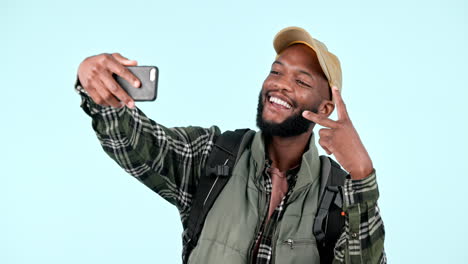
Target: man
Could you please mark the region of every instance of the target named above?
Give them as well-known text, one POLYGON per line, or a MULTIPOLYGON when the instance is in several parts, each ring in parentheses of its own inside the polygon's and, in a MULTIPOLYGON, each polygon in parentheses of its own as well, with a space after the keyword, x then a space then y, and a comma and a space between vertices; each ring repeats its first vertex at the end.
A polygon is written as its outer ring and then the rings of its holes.
MULTIPOLYGON (((315 237, 312 232, 312 225, 317 211, 320 183, 319 179, 320 161, 315 143, 313 129, 316 123, 326 127, 319 131, 319 143, 328 154, 333 154, 350 176, 345 182, 344 190, 346 222, 344 230, 335 246, 333 263, 386 263, 383 247, 384 229, 377 205, 378 192, 373 164, 350 119, 341 95, 341 69, 337 57, 328 51, 324 44, 312 38, 304 29, 291 27, 278 32, 274 40, 274 46, 278 55, 260 91, 257 118, 257 124, 260 129, 255 135, 249 146, 243 151, 228 182, 207 215, 200 237, 188 260, 189 263, 320 263, 315 237), (339 120, 328 119, 336 106, 339 120)), ((75 87, 83 98, 82 109, 93 118, 93 127, 104 149, 121 167, 178 208, 184 229, 183 238, 185 251, 188 242, 187 231, 188 218, 201 174, 213 147, 214 141, 220 134, 219 127, 203 128, 197 127, 167 128, 146 117, 134 104, 133 100, 121 89, 112 77, 114 72, 139 88, 140 82, 123 66, 134 66, 137 62, 126 59, 119 54, 102 54, 84 59, 78 70, 79 81, 75 87)))

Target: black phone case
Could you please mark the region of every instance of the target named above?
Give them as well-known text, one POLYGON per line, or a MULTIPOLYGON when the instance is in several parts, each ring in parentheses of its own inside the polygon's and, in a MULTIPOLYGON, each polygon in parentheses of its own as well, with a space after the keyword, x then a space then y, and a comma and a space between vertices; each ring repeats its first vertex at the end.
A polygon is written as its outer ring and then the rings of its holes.
POLYGON ((141 84, 140 88, 136 88, 131 84, 126 81, 126 80, 119 76, 114 74, 114 77, 119 85, 136 101, 154 101, 157 97, 157 88, 159 71, 157 67, 153 66, 129 66, 128 69, 140 80, 141 84), (155 68, 154 79, 151 78, 151 70, 155 68))

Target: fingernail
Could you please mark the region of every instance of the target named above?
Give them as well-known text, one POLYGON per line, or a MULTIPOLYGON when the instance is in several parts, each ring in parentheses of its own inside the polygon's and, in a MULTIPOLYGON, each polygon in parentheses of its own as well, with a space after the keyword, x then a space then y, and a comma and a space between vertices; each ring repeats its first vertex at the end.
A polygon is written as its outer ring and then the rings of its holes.
POLYGON ((140 86, 139 81, 135 81, 134 83, 134 87, 137 88, 140 86))
POLYGON ((127 104, 128 107, 133 109, 135 106, 134 102, 133 101, 129 101, 127 104))

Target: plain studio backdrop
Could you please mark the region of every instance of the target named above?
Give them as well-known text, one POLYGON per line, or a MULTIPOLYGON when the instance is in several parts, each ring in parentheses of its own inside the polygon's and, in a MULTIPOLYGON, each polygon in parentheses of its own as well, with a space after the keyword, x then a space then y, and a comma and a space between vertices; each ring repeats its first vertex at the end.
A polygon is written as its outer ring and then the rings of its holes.
POLYGON ((2 99, 0 176, 0 263, 181 263, 181 226, 177 210, 120 168, 103 152, 91 127, 91 119, 80 109, 80 98, 73 90, 78 66, 85 57, 105 52, 118 52, 145 65, 157 65, 160 70, 159 94, 156 102, 136 103, 150 117, 167 126, 209 126, 216 124, 223 130, 247 127, 254 128, 258 94, 275 56, 271 41, 278 30, 291 25, 304 27, 340 58, 343 71, 343 94, 350 116, 373 160, 377 173, 381 196, 379 202, 386 229, 386 252, 391 263, 459 263, 468 260, 466 190, 468 183, 465 165, 468 133, 467 116, 467 1, 461 1, 228 1, 90 1, 23 1, 3 0, 0 4, 1 54, 0 73, 2 99))

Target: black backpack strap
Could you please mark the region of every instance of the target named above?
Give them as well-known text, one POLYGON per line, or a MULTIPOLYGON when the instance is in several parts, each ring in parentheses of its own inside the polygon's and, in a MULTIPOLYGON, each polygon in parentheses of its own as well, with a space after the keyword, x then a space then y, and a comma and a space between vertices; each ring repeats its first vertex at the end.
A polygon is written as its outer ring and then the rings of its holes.
POLYGON ((183 263, 187 263, 189 257, 191 252, 195 247, 197 243, 207 215, 216 199, 230 178, 233 169, 241 153, 249 144, 255 132, 249 129, 238 129, 234 131, 227 131, 222 134, 216 139, 215 144, 205 166, 205 170, 200 178, 197 189, 188 220, 187 234, 189 239, 183 258, 183 263))
POLYGON ((321 263, 332 263, 334 256, 334 247, 343 230, 345 219, 342 213, 343 196, 342 189, 346 177, 348 173, 341 168, 340 165, 330 158, 326 156, 320 156, 321 164, 321 179, 319 203, 315 220, 313 226, 313 231, 316 238, 321 260, 321 263))

